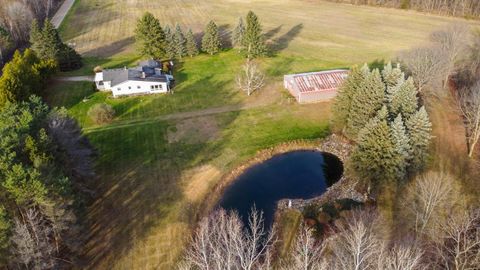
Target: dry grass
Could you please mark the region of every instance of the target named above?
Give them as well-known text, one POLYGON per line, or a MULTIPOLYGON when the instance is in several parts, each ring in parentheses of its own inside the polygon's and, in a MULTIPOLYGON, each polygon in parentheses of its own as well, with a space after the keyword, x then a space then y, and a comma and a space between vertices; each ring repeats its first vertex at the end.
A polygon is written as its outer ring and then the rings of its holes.
MULTIPOLYGON (((73 15, 69 17, 62 28, 64 38, 76 44, 76 48, 83 54, 105 58, 114 55, 134 53, 134 35, 135 21, 146 11, 151 12, 159 18, 163 25, 179 23, 185 28, 192 28, 195 33, 200 33, 205 25, 210 19, 214 19, 227 37, 240 16, 244 16, 250 8, 259 15, 270 42, 275 49, 283 54, 298 58, 296 65, 312 66, 313 62, 317 62, 317 66, 339 66, 370 61, 379 58, 389 59, 399 50, 406 49, 426 41, 429 33, 433 30, 460 19, 447 18, 407 11, 369 7, 362 7, 319 1, 271 0, 254 1, 214 0, 177 0, 173 1, 127 0, 78 0, 73 15)), ((293 70, 299 69, 293 66, 293 70)))
MULTIPOLYGON (((208 0, 78 0, 74 8, 62 27, 62 36, 70 42, 74 42, 81 53, 131 64, 130 58, 139 58, 135 54, 133 35, 136 20, 146 11, 152 12, 165 24, 179 23, 199 33, 208 20, 215 19, 226 36, 239 17, 251 9, 259 15, 276 56, 261 60, 270 80, 263 91, 252 97, 241 97, 231 84, 235 66, 241 59, 232 52, 226 52, 211 58, 204 56, 186 60, 176 95, 109 100, 122 114, 118 117, 120 122, 88 130, 88 136, 99 151, 98 179, 96 189, 98 197, 88 209, 89 235, 85 246, 84 269, 172 269, 202 203, 221 176, 251 157, 258 151, 289 140, 319 138, 326 134, 330 112, 330 102, 298 106, 281 92, 281 76, 287 72, 316 70, 392 58, 398 51, 426 42, 429 32, 458 19, 446 18, 390 9, 351 6, 319 1, 267 0, 258 1, 208 0), (188 111, 207 109, 214 119, 207 119, 210 126, 204 127, 198 119, 204 117, 188 111), (180 111, 189 116, 182 119, 163 117, 180 111), (217 110, 219 106, 227 104, 244 110, 217 110), (199 140, 190 140, 195 135, 200 135, 199 140), (205 74, 210 74, 205 82, 205 74)), ((68 105, 69 110, 85 127, 89 126, 82 113, 93 103, 106 100, 105 95, 94 94, 89 102, 81 102, 84 96, 92 94, 82 86, 78 89, 71 85, 53 93, 49 103, 56 105, 68 105)), ((440 137, 443 127, 438 127, 436 135, 440 137)), ((438 120, 446 115, 438 114, 438 120)))

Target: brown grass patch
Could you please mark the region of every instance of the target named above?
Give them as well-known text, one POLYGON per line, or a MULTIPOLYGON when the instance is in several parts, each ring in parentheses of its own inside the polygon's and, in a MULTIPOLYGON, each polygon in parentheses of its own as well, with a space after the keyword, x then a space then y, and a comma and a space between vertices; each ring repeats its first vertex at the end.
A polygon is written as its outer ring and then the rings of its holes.
POLYGON ((211 116, 202 116, 204 117, 192 118, 186 119, 181 121, 176 124, 175 128, 170 128, 167 134, 168 142, 171 143, 182 142, 192 144, 205 142, 214 140, 218 138, 219 134, 219 128, 215 117, 211 116))

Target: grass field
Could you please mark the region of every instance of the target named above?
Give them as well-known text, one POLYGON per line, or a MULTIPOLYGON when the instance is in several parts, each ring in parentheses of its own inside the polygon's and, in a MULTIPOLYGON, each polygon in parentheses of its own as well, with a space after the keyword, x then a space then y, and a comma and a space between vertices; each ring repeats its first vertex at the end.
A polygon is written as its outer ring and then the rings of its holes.
MULTIPOLYGON (((258 14, 263 24, 273 56, 259 60, 267 75, 267 86, 249 98, 234 88, 234 76, 244 59, 236 52, 230 49, 212 57, 204 55, 187 59, 176 66, 175 76, 178 83, 173 94, 112 99, 108 94, 93 91, 91 82, 56 82, 46 93, 45 98, 52 106, 65 106, 80 123, 99 153, 95 189, 97 197, 89 207, 86 219, 88 231, 81 268, 94 269, 171 269, 190 233, 199 205, 223 175, 258 151, 289 140, 322 138, 329 133, 330 103, 298 105, 282 89, 282 76, 287 73, 345 67, 381 59, 391 59, 399 51, 426 42, 430 32, 457 20, 398 10, 351 6, 319 1, 254 0, 184 0, 164 1, 128 0, 77 0, 61 27, 62 38, 75 44, 77 50, 85 56, 85 68, 61 76, 90 75, 94 66, 113 67, 132 66, 141 58, 135 52, 133 33, 136 19, 147 10, 158 16, 163 24, 179 23, 185 28, 190 27, 198 34, 209 19, 216 20, 226 39, 239 17, 251 9, 258 14), (117 117, 110 125, 96 126, 87 116, 88 108, 99 102, 109 103, 115 109, 117 117)), ((292 231, 287 228, 283 237, 289 240, 292 231)), ((293 226, 292 219, 285 221, 284 226, 293 226)))

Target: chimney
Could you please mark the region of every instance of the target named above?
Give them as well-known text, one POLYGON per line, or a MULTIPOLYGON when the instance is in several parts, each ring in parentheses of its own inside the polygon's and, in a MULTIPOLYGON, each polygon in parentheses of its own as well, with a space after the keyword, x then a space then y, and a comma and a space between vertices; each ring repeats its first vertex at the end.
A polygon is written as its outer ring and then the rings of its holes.
POLYGON ((147 73, 143 72, 142 71, 141 78, 145 79, 146 78, 146 74, 147 73))

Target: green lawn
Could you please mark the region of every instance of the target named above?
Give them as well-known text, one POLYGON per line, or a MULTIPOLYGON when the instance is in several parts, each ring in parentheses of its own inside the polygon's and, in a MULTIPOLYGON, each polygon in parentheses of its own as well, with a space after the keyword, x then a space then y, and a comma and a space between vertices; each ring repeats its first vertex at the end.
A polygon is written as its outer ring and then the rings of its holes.
MULTIPOLYGON (((95 92, 89 82, 55 82, 45 95, 47 102, 53 106, 65 106, 71 115, 77 119, 98 152, 97 174, 94 189, 98 197, 89 207, 86 219, 88 240, 83 249, 85 261, 81 268, 96 269, 172 269, 194 224, 199 205, 224 175, 260 150, 291 140, 323 138, 329 133, 330 103, 297 105, 282 88, 283 74, 347 67, 355 64, 393 58, 398 52, 427 41, 429 33, 459 19, 445 18, 398 10, 344 5, 321 1, 284 0, 240 1, 210 0, 201 1, 93 0, 77 0, 60 29, 64 40, 75 44, 75 48, 85 56, 83 68, 60 76, 93 75, 93 68, 98 65, 107 68, 135 65, 141 58, 136 54, 133 35, 136 20, 146 11, 154 13, 164 25, 179 22, 184 28, 191 27, 195 33, 200 33, 208 20, 215 19, 226 39, 237 20, 251 9, 257 13, 264 26, 272 56, 258 60, 267 75, 267 83, 263 90, 248 98, 234 87, 234 79, 244 60, 235 50, 227 50, 215 56, 202 55, 177 63, 175 75, 177 82, 174 94, 133 97, 114 99, 107 93, 95 92), (100 102, 110 103, 117 113, 113 123, 100 126, 94 125, 87 115, 88 108, 100 102)), ((293 219, 285 221, 284 227, 293 228, 297 223, 293 219)), ((284 239, 292 238, 292 229, 284 230, 284 239)))

